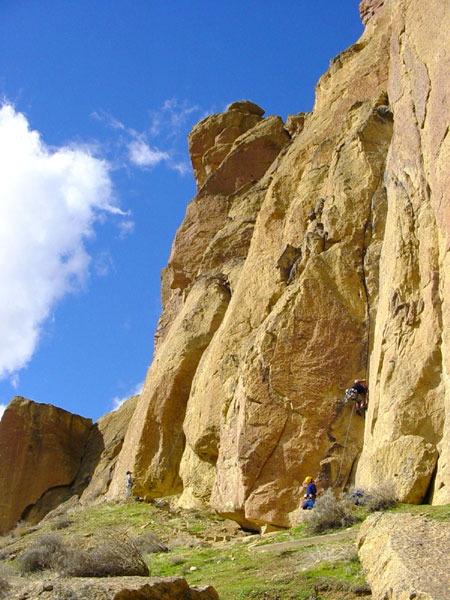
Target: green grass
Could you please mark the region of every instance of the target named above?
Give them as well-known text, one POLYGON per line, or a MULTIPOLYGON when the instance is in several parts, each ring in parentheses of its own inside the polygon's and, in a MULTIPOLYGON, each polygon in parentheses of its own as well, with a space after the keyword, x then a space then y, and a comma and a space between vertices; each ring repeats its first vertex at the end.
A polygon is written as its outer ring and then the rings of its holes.
POLYGON ((450 521, 450 504, 440 506, 424 505, 400 504, 398 506, 387 511, 393 513, 409 513, 426 517, 441 521, 450 521))
MULTIPOLYGON (((241 541, 245 533, 236 529, 231 522, 210 513, 201 514, 197 511, 179 511, 159 508, 152 504, 129 502, 125 503, 105 503, 71 511, 72 525, 58 532, 62 537, 75 535, 92 542, 92 536, 101 535, 104 530, 118 529, 125 530, 130 537, 137 537, 149 531, 154 532, 165 544, 172 544, 170 553, 145 555, 152 576, 184 576, 191 586, 214 585, 221 600, 304 600, 310 596, 320 600, 357 600, 351 589, 356 586, 365 584, 359 561, 355 556, 354 541, 336 542, 293 549, 281 552, 258 552, 241 541), (216 544, 211 542, 219 535, 228 535, 231 531, 234 543, 216 544)), ((389 512, 407 512, 445 521, 450 520, 450 506, 400 505, 389 512)), ((258 545, 279 543, 312 536, 304 530, 304 524, 291 529, 260 537, 258 545)), ((52 521, 44 522, 40 529, 25 536, 16 538, 15 544, 20 549, 38 539, 40 535, 51 532, 52 521)), ((363 506, 356 510, 360 521, 368 516, 363 506)), ((14 566, 14 560, 7 563, 14 566)))
MULTIPOLYGON (((335 588, 348 590, 351 585, 358 585, 364 581, 358 560, 353 557, 347 560, 319 562, 317 566, 303 567, 311 561, 309 557, 311 550, 307 548, 274 554, 268 553, 256 553, 242 544, 223 549, 209 548, 177 549, 168 554, 151 556, 149 564, 152 576, 184 576, 191 586, 203 586, 208 583, 214 586, 222 600, 261 598, 303 599, 312 593, 317 579, 326 580, 335 588)), ((314 556, 320 556, 321 551, 317 550, 314 556)))

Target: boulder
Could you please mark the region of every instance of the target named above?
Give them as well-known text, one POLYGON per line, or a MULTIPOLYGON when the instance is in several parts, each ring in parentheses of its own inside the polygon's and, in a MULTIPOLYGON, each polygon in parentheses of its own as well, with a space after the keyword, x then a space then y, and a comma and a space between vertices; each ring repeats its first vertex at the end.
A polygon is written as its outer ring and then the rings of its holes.
POLYGON ((28 584, 25 589, 18 591, 10 590, 8 597, 12 600, 23 598, 30 600, 64 600, 68 598, 75 598, 95 600, 218 600, 218 594, 212 586, 207 586, 202 588, 190 587, 184 578, 180 577, 155 578, 141 577, 89 578, 54 579, 50 577, 43 581, 28 584))
POLYGON ((66 499, 67 488, 73 483, 79 469, 89 436, 93 426, 92 421, 47 404, 41 404, 16 396, 7 407, 0 423, 0 504, 2 508, 0 515, 0 531, 4 532, 8 530, 30 510, 47 491, 52 490, 52 503, 43 509, 44 514, 53 508, 60 498, 66 499))
POLYGON ((376 513, 363 523, 360 530, 358 540, 359 555, 367 580, 371 587, 373 600, 447 600, 450 588, 450 572, 448 568, 448 558, 450 551, 450 523, 437 521, 407 514, 386 514, 376 513))

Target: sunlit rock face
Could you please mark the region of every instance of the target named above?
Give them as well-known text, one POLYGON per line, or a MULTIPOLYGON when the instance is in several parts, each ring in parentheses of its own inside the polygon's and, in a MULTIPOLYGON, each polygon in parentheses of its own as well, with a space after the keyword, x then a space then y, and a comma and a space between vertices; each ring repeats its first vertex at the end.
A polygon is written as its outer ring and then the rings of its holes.
POLYGON ((65 496, 66 491, 77 475, 92 425, 92 421, 47 404, 39 404, 21 397, 17 397, 7 406, 0 423, 0 532, 6 532, 26 513, 26 508, 32 508, 47 491, 53 490, 52 500, 56 503, 65 496))
POLYGON ((341 489, 353 482, 365 488, 389 480, 402 501, 448 503, 450 479, 449 320, 449 149, 448 56, 449 7, 443 2, 364 0, 360 9, 366 29, 359 41, 335 58, 317 84, 314 111, 289 118, 287 124, 248 101, 233 103, 226 112, 208 117, 194 128, 188 139, 198 190, 174 239, 170 260, 162 275, 162 313, 157 330, 155 355, 122 448, 109 491, 111 498, 125 495, 125 471, 133 470, 136 494, 148 499, 182 491, 180 502, 185 507, 209 507, 255 530, 263 524, 289 526, 289 514, 298 507, 305 475, 314 475, 320 486, 341 489), (357 376, 370 379, 369 411, 364 419, 343 402, 344 390, 357 376))
POLYGON ((389 100, 394 117, 393 139, 389 149, 385 174, 388 202, 385 233, 380 262, 380 296, 370 366, 371 395, 363 451, 357 474, 358 485, 367 487, 388 478, 401 499, 407 502, 421 502, 427 499, 438 505, 450 502, 450 354, 449 342, 450 322, 450 265, 449 250, 450 216, 449 190, 450 178, 450 142, 448 134, 450 115, 448 72, 450 68, 449 39, 450 13, 448 4, 435 0, 425 4, 417 1, 392 3, 391 16, 390 70, 388 85, 389 100))

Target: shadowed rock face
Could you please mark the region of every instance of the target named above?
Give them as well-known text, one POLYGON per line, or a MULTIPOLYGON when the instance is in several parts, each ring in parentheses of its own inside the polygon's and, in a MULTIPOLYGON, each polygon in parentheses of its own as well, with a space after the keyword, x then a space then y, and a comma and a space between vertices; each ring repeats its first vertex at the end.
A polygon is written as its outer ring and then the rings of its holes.
POLYGON ((13 400, 7 408, 0 425, 0 521, 1 532, 8 530, 20 519, 36 524, 48 513, 69 499, 73 502, 90 503, 102 500, 108 489, 129 422, 136 406, 138 395, 129 399, 117 410, 103 417, 96 423, 50 405, 40 404, 18 397, 13 400))
POLYGON ((27 507, 36 503, 44 493, 53 488, 64 494, 64 488, 72 483, 78 471, 92 425, 92 421, 50 405, 38 404, 24 398, 17 397, 7 406, 0 423, 0 531, 4 532, 11 528, 21 517, 27 507))

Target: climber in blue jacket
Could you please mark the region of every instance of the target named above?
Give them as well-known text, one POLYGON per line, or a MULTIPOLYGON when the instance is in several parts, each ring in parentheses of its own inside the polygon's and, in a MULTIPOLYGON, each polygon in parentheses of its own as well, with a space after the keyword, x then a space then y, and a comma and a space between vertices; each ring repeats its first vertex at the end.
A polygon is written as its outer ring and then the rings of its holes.
POLYGON ((307 476, 304 481, 304 485, 306 485, 306 493, 304 496, 305 501, 302 506, 302 509, 307 510, 311 510, 313 507, 316 499, 317 491, 316 484, 311 476, 307 476))

